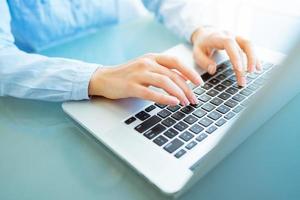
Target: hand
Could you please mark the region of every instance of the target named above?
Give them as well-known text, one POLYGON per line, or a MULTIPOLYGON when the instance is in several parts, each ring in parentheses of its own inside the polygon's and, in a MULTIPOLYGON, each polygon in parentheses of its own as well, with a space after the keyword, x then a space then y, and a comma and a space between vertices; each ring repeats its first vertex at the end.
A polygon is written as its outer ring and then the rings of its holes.
POLYGON ((236 37, 227 32, 223 31, 217 31, 216 29, 209 27, 205 28, 200 28, 196 30, 193 34, 191 39, 193 44, 193 51, 195 60, 198 65, 208 71, 208 73, 213 74, 216 72, 216 64, 212 57, 215 50, 225 50, 229 57, 236 75, 238 84, 241 86, 246 86, 246 76, 245 78, 246 70, 249 72, 259 71, 261 70, 261 66, 260 62, 256 56, 253 47, 249 41, 241 37, 237 36, 236 37), (245 60, 244 55, 248 58, 245 60))
POLYGON ((89 95, 105 96, 106 98, 115 99, 131 97, 135 97, 153 101, 159 103, 169 105, 176 105, 180 103, 183 105, 188 105, 189 103, 196 104, 198 101, 195 95, 186 83, 186 80, 190 80, 193 84, 198 85, 203 84, 201 77, 193 70, 186 67, 177 59, 170 56, 158 54, 149 54, 122 65, 112 68, 99 68, 92 76, 89 86, 89 95), (149 86, 152 86, 163 89, 167 94, 152 90, 149 86))

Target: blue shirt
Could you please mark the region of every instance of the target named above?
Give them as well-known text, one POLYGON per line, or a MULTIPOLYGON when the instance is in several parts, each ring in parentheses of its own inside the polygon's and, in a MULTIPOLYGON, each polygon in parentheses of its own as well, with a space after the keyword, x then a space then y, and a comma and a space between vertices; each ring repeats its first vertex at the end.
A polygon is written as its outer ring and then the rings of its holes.
MULTIPOLYGON (((88 87, 91 76, 100 65, 96 63, 88 63, 72 59, 58 58, 50 58, 36 54, 34 52, 60 43, 68 38, 78 36, 107 24, 117 23, 120 19, 119 10, 118 6, 122 0, 91 0, 87 1, 81 0, 0 0, 0 11, 1 15, 0 26, 0 96, 11 96, 21 98, 55 101, 76 100, 88 99, 88 87)), ((188 9, 188 1, 180 0, 142 0, 144 6, 150 11, 154 13, 157 19, 180 36, 189 40, 193 31, 203 23, 199 20, 194 20, 188 9)))

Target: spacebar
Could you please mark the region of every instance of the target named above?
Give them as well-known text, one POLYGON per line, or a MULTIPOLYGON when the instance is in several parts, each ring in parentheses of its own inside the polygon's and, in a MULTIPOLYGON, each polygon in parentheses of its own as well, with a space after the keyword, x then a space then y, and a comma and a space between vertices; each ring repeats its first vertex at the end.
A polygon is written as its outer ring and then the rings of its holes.
POLYGON ((156 124, 160 121, 161 121, 161 117, 160 119, 159 117, 155 115, 151 117, 142 123, 135 127, 135 130, 141 133, 142 133, 151 127, 156 124))

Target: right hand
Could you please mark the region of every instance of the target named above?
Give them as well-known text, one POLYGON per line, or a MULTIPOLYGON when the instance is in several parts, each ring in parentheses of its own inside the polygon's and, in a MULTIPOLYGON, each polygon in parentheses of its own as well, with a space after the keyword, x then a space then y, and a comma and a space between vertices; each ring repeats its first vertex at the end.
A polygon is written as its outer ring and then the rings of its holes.
POLYGON ((190 80, 193 84, 198 85, 202 84, 203 82, 199 74, 195 71, 185 66, 176 58, 171 56, 159 54, 148 54, 146 55, 124 64, 111 68, 99 68, 93 75, 90 81, 89 88, 89 95, 102 96, 111 99, 117 99, 131 97, 135 97, 144 99, 167 105, 176 105, 180 103, 183 105, 194 104, 198 103, 196 96, 188 86, 185 80, 190 80), (168 94, 153 90, 148 86, 152 86, 163 89, 168 94))

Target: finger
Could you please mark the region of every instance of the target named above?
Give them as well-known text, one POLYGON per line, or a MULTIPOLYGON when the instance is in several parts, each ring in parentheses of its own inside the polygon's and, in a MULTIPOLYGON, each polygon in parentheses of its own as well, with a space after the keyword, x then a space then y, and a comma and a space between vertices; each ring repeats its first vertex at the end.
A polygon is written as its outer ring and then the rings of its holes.
POLYGON ((258 58, 257 57, 256 66, 256 70, 260 72, 262 71, 262 64, 260 59, 258 58))
POLYGON ((254 72, 256 68, 257 64, 257 60, 255 52, 253 48, 253 47, 250 42, 240 37, 236 37, 236 40, 239 45, 241 48, 245 53, 247 57, 247 68, 249 72, 254 72))
POLYGON ((178 59, 172 56, 166 55, 159 55, 155 57, 156 62, 161 65, 170 69, 175 69, 177 70, 186 77, 192 82, 196 85, 199 85, 203 83, 203 81, 200 75, 194 70, 188 67, 183 65, 178 59))
POLYGON ((142 76, 144 80, 143 83, 147 85, 155 86, 155 87, 163 89, 164 91, 180 100, 181 104, 184 105, 188 105, 189 103, 189 101, 180 87, 175 84, 168 76, 162 75, 157 73, 149 72, 150 73, 146 73, 142 76))
POLYGON ((194 50, 194 58, 198 66, 202 67, 205 70, 210 74, 215 74, 217 67, 217 65, 213 59, 212 59, 201 50, 200 48, 196 47, 194 50))
POLYGON ((155 91, 154 91, 147 87, 141 85, 137 85, 137 86, 133 88, 133 92, 135 95, 133 96, 140 98, 151 101, 161 104, 174 106, 179 104, 180 103, 178 99, 176 97, 165 94, 155 91))
POLYGON ((176 72, 168 69, 158 64, 157 63, 157 67, 153 70, 154 72, 162 74, 169 77, 175 84, 177 84, 184 93, 185 95, 192 104, 197 104, 198 102, 198 100, 193 92, 188 86, 186 82, 182 76, 176 72))
POLYGON ((247 85, 246 84, 245 70, 243 68, 243 56, 242 51, 235 40, 229 40, 227 39, 223 41, 224 48, 226 51, 233 65, 233 68, 235 72, 237 79, 238 85, 243 86, 247 85))

